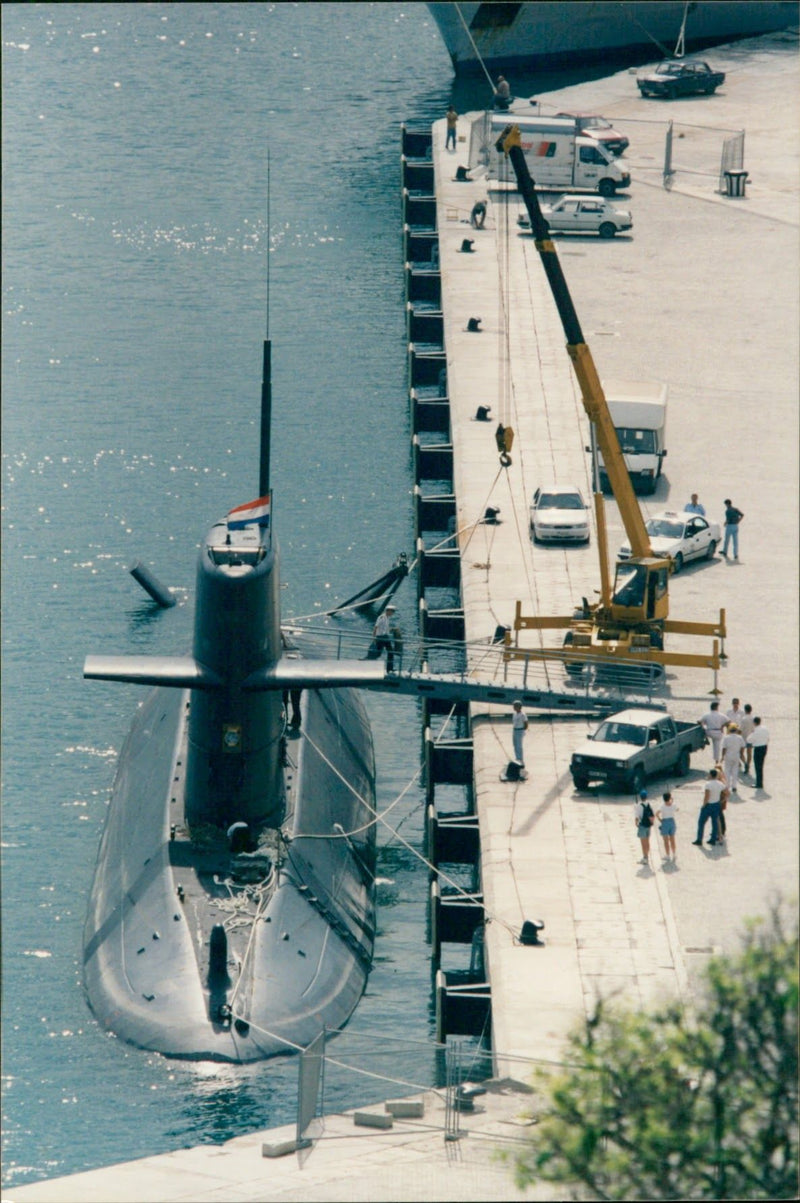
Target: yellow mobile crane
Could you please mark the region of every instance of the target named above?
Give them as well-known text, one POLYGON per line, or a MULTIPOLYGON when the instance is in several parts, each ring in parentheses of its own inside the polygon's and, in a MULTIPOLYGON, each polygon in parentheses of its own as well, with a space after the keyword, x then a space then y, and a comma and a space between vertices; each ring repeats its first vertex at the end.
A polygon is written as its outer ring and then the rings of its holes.
MULTIPOLYGON (((509 158, 531 222, 531 230, 560 316, 585 409, 592 425, 593 439, 602 452, 605 470, 631 547, 631 558, 617 565, 613 589, 610 584, 604 502, 596 480, 594 498, 600 562, 601 589, 599 602, 591 604, 584 598, 582 608, 571 616, 523 616, 517 601, 514 627, 516 642, 522 629, 566 629, 565 649, 556 653, 570 662, 634 659, 662 665, 709 667, 716 672, 724 655, 720 642, 725 636, 725 612, 721 609, 718 623, 695 623, 669 620, 668 580, 673 562, 653 556, 648 535, 594 362, 583 335, 546 221, 543 217, 522 148, 518 126, 507 125, 495 146, 509 158), (664 652, 664 632, 713 636, 711 655, 664 652)), ((507 655, 544 658, 555 653, 546 649, 509 651, 507 655)))

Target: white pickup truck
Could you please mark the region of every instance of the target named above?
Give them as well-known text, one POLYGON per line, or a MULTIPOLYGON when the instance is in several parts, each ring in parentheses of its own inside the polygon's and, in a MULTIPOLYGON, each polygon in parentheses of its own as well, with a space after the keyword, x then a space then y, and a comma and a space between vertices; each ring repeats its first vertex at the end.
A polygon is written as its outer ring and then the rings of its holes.
POLYGON ((591 781, 598 781, 637 793, 642 789, 648 777, 671 772, 682 778, 689 773, 691 753, 703 747, 707 741, 702 726, 698 723, 677 721, 663 711, 643 708, 632 708, 614 714, 605 719, 594 733, 572 755, 570 769, 576 790, 586 789, 591 781))

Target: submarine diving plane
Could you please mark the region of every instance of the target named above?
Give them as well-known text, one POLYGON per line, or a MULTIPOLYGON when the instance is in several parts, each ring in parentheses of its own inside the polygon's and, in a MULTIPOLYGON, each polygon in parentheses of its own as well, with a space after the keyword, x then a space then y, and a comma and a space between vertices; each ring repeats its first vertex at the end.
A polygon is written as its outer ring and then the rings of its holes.
POLYGON ((301 1050, 320 1033, 346 1024, 365 987, 373 952, 375 831, 374 758, 369 724, 355 684, 376 683, 386 675, 383 663, 301 659, 286 647, 281 633, 278 548, 273 533, 269 480, 269 342, 265 342, 259 498, 234 508, 212 526, 198 552, 192 655, 180 656, 88 656, 83 676, 153 686, 137 711, 121 751, 93 880, 84 932, 83 973, 88 1002, 100 1023, 130 1043, 173 1057, 245 1062, 301 1050))

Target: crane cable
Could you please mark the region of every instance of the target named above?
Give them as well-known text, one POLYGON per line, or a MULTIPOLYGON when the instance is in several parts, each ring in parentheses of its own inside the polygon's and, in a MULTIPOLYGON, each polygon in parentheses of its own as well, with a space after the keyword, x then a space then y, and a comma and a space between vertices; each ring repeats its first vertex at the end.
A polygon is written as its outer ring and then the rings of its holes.
MULTIPOLYGON (((511 407, 510 339, 508 294, 509 286, 510 238, 508 223, 508 189, 502 192, 503 233, 500 254, 498 258, 498 326, 499 342, 498 367, 498 391, 500 406, 500 419, 495 434, 501 467, 506 469, 512 465, 510 454, 514 439, 514 430, 510 423, 511 407)), ((500 182, 507 183, 507 167, 504 160, 504 171, 500 182)))

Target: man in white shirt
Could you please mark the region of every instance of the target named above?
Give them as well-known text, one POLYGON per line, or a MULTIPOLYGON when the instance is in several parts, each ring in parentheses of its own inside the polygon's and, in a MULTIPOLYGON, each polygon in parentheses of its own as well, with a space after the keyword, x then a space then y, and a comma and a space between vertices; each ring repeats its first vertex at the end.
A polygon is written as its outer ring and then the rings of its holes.
POLYGON ((746 745, 742 752, 743 771, 747 773, 750 769, 752 758, 752 747, 747 745, 747 741, 754 728, 754 719, 752 713, 752 705, 745 704, 741 720, 739 721, 740 733, 746 745))
POLYGON ((753 718, 754 728, 747 740, 747 744, 753 748, 753 757, 756 778, 755 789, 764 789, 763 779, 764 763, 769 742, 769 732, 762 724, 761 717, 757 716, 753 718))
POLYGON ((698 500, 698 495, 694 492, 691 496, 691 501, 685 505, 684 510, 686 512, 695 513, 705 517, 706 512, 705 508, 698 500))
POLYGON ((374 626, 373 633, 376 649, 380 655, 385 649, 387 654, 386 663, 386 672, 393 672, 394 662, 394 643, 390 625, 395 613, 395 607, 391 602, 379 616, 374 626))
POLYGON ((718 776, 716 768, 710 770, 708 778, 706 782, 702 806, 699 812, 697 838, 693 842, 694 846, 701 846, 706 822, 710 817, 711 821, 711 837, 708 843, 715 846, 718 842, 719 828, 719 819, 721 808, 721 799, 724 787, 718 776))
POLYGON ((705 733, 712 745, 713 758, 715 763, 719 761, 722 738, 724 729, 727 723, 727 717, 719 712, 719 702, 715 701, 711 703, 709 712, 701 720, 701 724, 705 733))
POLYGON ((722 767, 731 793, 737 793, 738 777, 741 760, 741 754, 745 746, 745 742, 740 733, 738 723, 730 722, 727 728, 727 732, 722 741, 722 767))
POLYGON ((514 758, 520 765, 524 766, 523 747, 523 742, 524 734, 528 726, 528 721, 522 710, 522 701, 515 700, 513 703, 512 726, 512 736, 514 752, 514 758))

